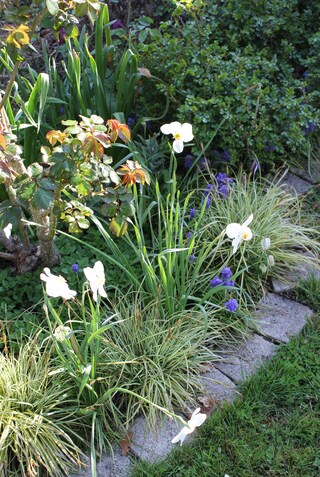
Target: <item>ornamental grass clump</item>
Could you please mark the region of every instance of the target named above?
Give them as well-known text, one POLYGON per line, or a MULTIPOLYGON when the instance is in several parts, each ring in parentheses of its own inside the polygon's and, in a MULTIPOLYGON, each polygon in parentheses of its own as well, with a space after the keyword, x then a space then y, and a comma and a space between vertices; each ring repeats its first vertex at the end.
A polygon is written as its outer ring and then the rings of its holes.
POLYGON ((57 375, 53 375, 54 368, 50 366, 48 349, 43 350, 34 342, 21 347, 17 356, 10 353, 0 354, 0 476, 5 477, 16 475, 26 476, 45 475, 54 475, 58 477, 69 475, 73 469, 81 464, 82 454, 77 444, 82 440, 75 434, 79 424, 74 413, 74 402, 71 397, 71 384, 64 376, 61 380, 57 375))
MULTIPOLYGON (((209 332, 203 312, 194 308, 163 318, 161 314, 161 309, 155 300, 142 309, 142 295, 133 293, 126 296, 118 296, 116 301, 115 310, 119 319, 117 326, 110 328, 110 332, 103 339, 100 358, 105 367, 103 372, 111 387, 121 386, 124 382, 134 394, 119 394, 117 404, 126 417, 126 423, 130 422, 136 414, 143 413, 150 424, 154 424, 157 418, 161 418, 158 408, 150 406, 139 398, 141 395, 159 406, 169 409, 184 409, 186 401, 195 406, 195 395, 202 390, 198 379, 204 363, 218 359, 214 352, 204 346, 209 332)), ((219 336, 217 324, 217 340, 219 336)))
MULTIPOLYGON (((135 338, 131 334, 127 342, 122 341, 123 355, 117 348, 117 353, 113 352, 117 345, 113 341, 114 337, 124 332, 119 327, 124 319, 117 308, 111 305, 105 289, 105 274, 102 262, 98 261, 93 267, 86 267, 83 271, 87 280, 83 285, 82 299, 77 300, 75 291, 70 289, 64 277, 53 275, 47 267, 39 277, 45 282, 46 291, 44 308, 51 340, 54 352, 54 361, 57 366, 56 375, 66 379, 72 384, 74 413, 85 424, 84 433, 90 443, 91 455, 91 477, 97 477, 96 458, 107 450, 124 429, 128 419, 123 418, 124 409, 121 403, 125 400, 121 396, 125 394, 133 398, 133 402, 146 404, 149 409, 153 407, 172 418, 176 418, 185 424, 183 420, 162 405, 167 403, 163 397, 158 398, 156 393, 145 391, 144 386, 136 386, 137 377, 134 371, 126 375, 122 371, 128 367, 136 367, 144 376, 141 380, 145 383, 149 376, 148 370, 153 368, 151 352, 150 357, 149 368, 145 369, 145 362, 141 368, 140 353, 130 353, 125 350, 135 338), (65 300, 64 306, 58 308, 56 301, 59 297, 65 300), (141 389, 141 395, 136 393, 141 389), (101 298, 107 299, 104 303, 101 298)), ((151 351, 161 354, 161 350, 154 346, 151 351)), ((128 409, 127 414, 134 413, 134 409, 128 409)), ((153 336, 151 332, 147 339, 152 340, 153 336)), ((155 365, 159 374, 161 370, 159 366, 155 365)), ((169 386, 163 393, 170 392, 169 386)), ((174 329, 168 338, 172 339, 174 329)), ((167 352, 168 356, 173 359, 171 353, 167 352)), ((190 340, 187 345, 189 354, 190 340)), ((181 346, 178 341, 177 351, 181 346)))
MULTIPOLYGON (((230 188, 227 200, 222 200, 217 193, 212 193, 210 206, 203 217, 199 246, 213 247, 217 236, 223 237, 220 242, 219 255, 219 261, 231 267, 235 274, 240 274, 237 285, 256 294, 257 289, 263 290, 269 277, 278 278, 285 282, 288 271, 298 266, 308 264, 319 268, 318 253, 318 242, 314 237, 318 236, 317 230, 302 223, 300 215, 300 200, 288 193, 275 182, 271 184, 262 179, 250 179, 243 176, 234 180, 230 188)), ((217 255, 210 255, 206 266, 217 267, 217 255)))

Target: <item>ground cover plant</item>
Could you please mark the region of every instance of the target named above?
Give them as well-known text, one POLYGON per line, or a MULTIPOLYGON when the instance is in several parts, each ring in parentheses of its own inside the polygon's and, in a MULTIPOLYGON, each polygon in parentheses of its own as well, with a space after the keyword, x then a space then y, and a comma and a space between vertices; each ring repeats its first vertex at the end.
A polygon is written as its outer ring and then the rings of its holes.
POLYGON ((169 2, 168 9, 173 15, 156 29, 157 37, 149 34, 150 26, 145 27, 145 35, 133 37, 132 43, 141 63, 149 69, 151 75, 162 80, 156 87, 160 94, 155 100, 153 84, 151 90, 145 85, 145 97, 151 94, 154 111, 160 110, 164 91, 173 99, 170 114, 179 120, 189 119, 195 127, 200 142, 206 143, 208 126, 211 131, 225 119, 211 148, 215 155, 211 160, 216 162, 231 161, 238 164, 242 161, 250 163, 257 158, 270 169, 273 163, 290 158, 286 154, 306 151, 319 123, 318 104, 318 85, 317 74, 314 68, 314 46, 318 41, 317 25, 320 13, 316 2, 308 3, 292 0, 288 9, 288 2, 269 2, 268 7, 261 3, 230 1, 221 3, 209 1, 189 2, 169 2), (162 68, 161 60, 165 48, 166 54, 166 68, 162 68))
POLYGON ((319 338, 319 317, 316 316, 300 336, 281 348, 271 362, 261 368, 256 376, 249 378, 241 387, 242 397, 237 399, 233 404, 226 404, 221 408, 217 407, 206 423, 199 431, 194 443, 177 449, 168 460, 154 466, 140 463, 131 476, 165 477, 174 476, 219 477, 225 475, 247 477, 254 475, 262 477, 268 475, 300 477, 304 476, 315 477, 319 474, 319 447, 320 413, 318 391, 319 382, 318 377, 320 343, 319 338))
POLYGON ((79 446, 81 439, 77 436, 78 426, 72 394, 72 384, 65 379, 58 379, 52 376, 53 367, 50 362, 50 350, 42 348, 35 335, 33 342, 21 347, 16 356, 6 348, 4 353, 0 355, 0 410, 0 472, 3 477, 15 475, 36 475, 39 469, 45 469, 51 475, 61 476, 65 475, 82 462, 83 454, 79 446))

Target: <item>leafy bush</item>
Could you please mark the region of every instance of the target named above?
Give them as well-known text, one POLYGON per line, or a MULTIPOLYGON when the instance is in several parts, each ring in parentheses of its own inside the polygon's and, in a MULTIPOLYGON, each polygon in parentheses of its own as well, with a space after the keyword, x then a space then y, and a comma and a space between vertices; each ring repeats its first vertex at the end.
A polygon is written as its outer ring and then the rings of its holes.
MULTIPOLYGON (((213 153, 227 151, 233 162, 250 161, 256 158, 269 165, 284 159, 288 152, 293 153, 307 148, 310 136, 319 123, 318 99, 315 73, 307 78, 306 71, 308 63, 313 68, 317 61, 313 46, 317 40, 316 34, 320 11, 314 2, 306 6, 302 1, 292 0, 288 9, 288 2, 268 1, 268 8, 261 2, 239 2, 231 0, 227 2, 198 2, 194 8, 161 25, 159 29, 159 38, 156 42, 147 40, 136 45, 142 64, 150 70, 151 74, 164 80, 156 87, 159 91, 168 93, 172 99, 171 114, 183 122, 187 120, 194 125, 199 142, 207 143, 208 133, 224 120, 210 152, 211 160, 217 160, 213 153)), ((150 90, 145 86, 145 97, 154 107, 162 102, 161 96, 154 98, 154 89, 150 90)))

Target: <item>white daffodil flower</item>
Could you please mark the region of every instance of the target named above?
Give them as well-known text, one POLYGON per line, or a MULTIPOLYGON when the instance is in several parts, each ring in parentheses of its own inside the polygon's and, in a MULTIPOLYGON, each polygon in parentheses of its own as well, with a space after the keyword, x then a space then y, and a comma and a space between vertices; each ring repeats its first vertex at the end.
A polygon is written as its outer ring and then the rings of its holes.
POLYGON ((232 243, 233 249, 233 254, 237 252, 238 247, 242 241, 249 241, 253 235, 251 229, 247 226, 253 221, 253 213, 248 218, 242 225, 238 223, 232 223, 227 226, 226 229, 227 236, 232 239, 233 239, 232 243))
POLYGON ((163 134, 167 135, 172 134, 174 139, 173 148, 176 153, 181 153, 184 147, 184 143, 191 141, 194 137, 192 131, 192 125, 188 123, 184 123, 182 124, 176 121, 168 124, 164 124, 160 129, 163 134))
POLYGON ((267 259, 267 263, 269 267, 271 267, 275 265, 275 260, 273 255, 269 255, 267 259))
POLYGON ((103 265, 101 261, 97 261, 93 268, 85 267, 83 271, 90 285, 91 290, 93 294, 94 301, 97 301, 97 295, 99 292, 99 295, 106 298, 107 295, 104 289, 105 279, 104 269, 103 265))
POLYGON ((261 241, 261 247, 263 251, 265 251, 269 249, 271 245, 271 243, 270 238, 263 238, 261 241))
POLYGON ((40 279, 46 283, 46 292, 48 296, 56 298, 57 297, 61 297, 66 300, 74 298, 77 294, 76 291, 70 289, 65 279, 61 275, 57 276, 52 274, 49 268, 44 268, 43 273, 40 274, 40 279))
POLYGON ((54 334, 54 335, 57 341, 62 342, 66 339, 66 337, 70 332, 71 334, 71 328, 67 326, 60 325, 55 329, 54 334))
POLYGON ((171 442, 176 443, 180 441, 181 446, 183 442, 188 434, 191 434, 198 427, 203 424, 207 417, 207 415, 202 413, 200 413, 200 408, 197 408, 193 413, 190 420, 188 422, 188 426, 183 427, 183 428, 178 435, 173 438, 171 442))
POLYGON ((10 222, 3 230, 4 233, 6 238, 9 239, 11 235, 12 228, 12 224, 10 222))

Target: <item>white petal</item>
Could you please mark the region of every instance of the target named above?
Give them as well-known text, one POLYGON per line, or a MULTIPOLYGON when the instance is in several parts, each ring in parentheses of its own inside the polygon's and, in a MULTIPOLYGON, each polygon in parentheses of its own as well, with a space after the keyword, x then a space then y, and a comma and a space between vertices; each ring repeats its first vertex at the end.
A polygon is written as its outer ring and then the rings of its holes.
POLYGON ((45 272, 40 274, 40 279, 44 281, 45 282, 47 282, 51 275, 51 272, 49 268, 47 267, 42 271, 45 272))
POLYGON ((182 132, 182 126, 180 122, 174 121, 176 122, 171 122, 170 125, 171 134, 173 134, 173 135, 178 133, 181 134, 182 132))
POLYGON ((243 224, 243 225, 241 226, 246 227, 252 222, 253 218, 253 214, 251 214, 248 218, 243 224))
POLYGON ((11 235, 12 228, 12 224, 10 222, 3 230, 4 233, 7 239, 9 239, 11 235))
POLYGON ((101 261, 97 261, 94 266, 93 269, 97 275, 98 276, 104 275, 104 267, 101 261))
POLYGON ((233 250, 233 254, 235 254, 237 250, 239 245, 242 241, 242 237, 240 235, 236 237, 235 237, 233 241, 232 242, 233 250))
POLYGON ((100 286, 98 289, 99 295, 102 297, 107 298, 107 294, 104 288, 102 287, 104 286, 100 286))
POLYGON ((188 424, 192 423, 192 426, 197 427, 201 426, 205 421, 207 417, 207 415, 203 413, 200 413, 190 419, 192 420, 188 422, 188 424))
POLYGON ((226 232, 228 237, 232 239, 236 237, 241 234, 242 228, 240 224, 238 223, 230 223, 226 228, 226 232))
POLYGON ((171 131, 170 124, 165 124, 161 126, 160 129, 161 132, 166 135, 171 134, 171 131))
POLYGON ((184 123, 183 125, 182 123, 181 132, 182 139, 184 142, 188 142, 191 141, 194 137, 193 133, 192 132, 192 125, 188 123, 184 123))
POLYGON ((175 140, 173 143, 173 148, 176 153, 181 153, 183 151, 184 145, 183 141, 181 140, 175 140))
POLYGON ((243 230, 242 234, 242 238, 244 241, 248 241, 251 240, 251 239, 253 235, 251 229, 249 227, 245 227, 243 230))
POLYGON ((171 442, 172 443, 176 443, 180 441, 181 441, 181 446, 182 444, 185 439, 186 435, 184 431, 185 428, 183 428, 178 435, 173 438, 171 442))
POLYGON ((83 272, 88 281, 90 281, 95 277, 95 273, 93 269, 94 268, 86 267, 83 270, 83 272))
POLYGON ((261 247, 263 251, 265 251, 269 249, 271 245, 271 241, 270 238, 266 237, 261 240, 261 247))

